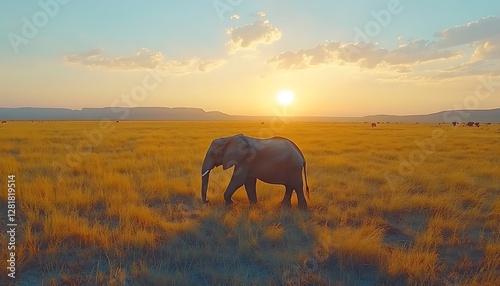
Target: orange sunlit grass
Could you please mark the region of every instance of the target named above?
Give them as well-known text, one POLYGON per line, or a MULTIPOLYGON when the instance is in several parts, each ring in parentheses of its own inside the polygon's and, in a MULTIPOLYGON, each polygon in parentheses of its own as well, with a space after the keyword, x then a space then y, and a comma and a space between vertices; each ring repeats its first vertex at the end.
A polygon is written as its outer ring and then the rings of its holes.
MULTIPOLYGON (((122 285, 134 280, 147 284, 184 285, 220 284, 245 285, 374 285, 494 285, 499 281, 500 209, 499 195, 500 159, 498 125, 481 128, 456 128, 426 124, 385 124, 372 128, 366 124, 289 122, 273 135, 291 138, 305 154, 311 197, 308 212, 296 209, 297 199, 293 197, 291 210, 278 208, 284 193, 284 187, 258 182, 257 187, 258 205, 250 207, 245 191, 241 189, 234 194, 235 207, 225 208, 223 193, 231 177, 231 170, 214 169, 210 175, 208 195, 211 204, 201 204, 201 162, 212 139, 242 133, 256 138, 268 124, 259 122, 130 122, 122 121, 90 148, 80 149, 78 143, 87 139, 85 131, 99 130, 99 122, 9 122, 0 128, 0 172, 2 183, 7 174, 16 174, 19 227, 17 249, 19 273, 32 275, 34 284, 96 284, 122 285), (411 153, 420 150, 416 142, 429 138, 437 128, 446 134, 446 140, 436 145, 433 152, 417 163, 411 161, 411 153)), ((1 268, 0 285, 5 281, 6 269, 1 268)), ((0 203, 6 204, 6 194, 2 192, 0 203)), ((5 243, 8 234, 2 232, 0 237, 5 243)))

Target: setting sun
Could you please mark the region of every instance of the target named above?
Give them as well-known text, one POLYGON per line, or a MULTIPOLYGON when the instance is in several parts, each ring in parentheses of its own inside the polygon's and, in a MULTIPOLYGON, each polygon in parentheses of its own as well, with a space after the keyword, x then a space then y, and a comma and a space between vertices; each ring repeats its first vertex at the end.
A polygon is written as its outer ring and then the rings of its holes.
POLYGON ((287 106, 294 102, 294 95, 292 91, 288 90, 283 90, 279 92, 276 98, 277 101, 280 105, 287 106))

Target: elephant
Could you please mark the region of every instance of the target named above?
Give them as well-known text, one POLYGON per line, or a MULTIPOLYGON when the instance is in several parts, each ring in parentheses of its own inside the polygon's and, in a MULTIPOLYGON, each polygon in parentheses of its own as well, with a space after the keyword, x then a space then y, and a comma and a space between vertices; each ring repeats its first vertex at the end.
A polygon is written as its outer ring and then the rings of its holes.
POLYGON ((206 197, 210 171, 214 168, 222 165, 224 170, 234 166, 234 171, 231 179, 224 193, 224 198, 227 205, 233 204, 231 197, 237 189, 244 185, 249 200, 251 204, 257 203, 256 186, 257 179, 270 184, 280 184, 285 186, 285 194, 281 203, 282 206, 291 206, 291 199, 294 189, 297 195, 299 208, 306 209, 307 203, 304 196, 302 174, 303 169, 307 196, 309 200, 309 188, 307 183, 306 162, 302 153, 295 143, 284 137, 274 137, 267 139, 261 139, 249 137, 242 134, 222 138, 214 139, 208 149, 204 158, 201 171, 202 183, 201 195, 203 203, 209 203, 206 197))

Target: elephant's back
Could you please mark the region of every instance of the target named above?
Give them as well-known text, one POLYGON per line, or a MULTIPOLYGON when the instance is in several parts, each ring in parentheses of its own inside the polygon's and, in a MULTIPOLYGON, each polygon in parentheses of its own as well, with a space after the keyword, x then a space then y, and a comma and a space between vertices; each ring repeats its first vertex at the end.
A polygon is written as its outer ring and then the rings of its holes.
POLYGON ((283 137, 274 137, 269 139, 263 140, 264 146, 266 147, 268 155, 271 156, 273 160, 282 161, 287 161, 291 164, 302 167, 305 162, 305 160, 301 152, 298 148, 297 145, 288 139, 283 137))

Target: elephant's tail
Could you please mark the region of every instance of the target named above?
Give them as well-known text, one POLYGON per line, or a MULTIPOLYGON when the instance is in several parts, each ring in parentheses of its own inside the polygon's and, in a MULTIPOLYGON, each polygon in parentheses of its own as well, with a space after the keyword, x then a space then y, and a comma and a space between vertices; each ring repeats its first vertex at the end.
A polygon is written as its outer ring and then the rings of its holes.
POLYGON ((303 164, 304 172, 304 176, 306 188, 306 191, 307 199, 310 200, 309 189, 307 181, 306 163, 304 160, 304 166, 303 164))

